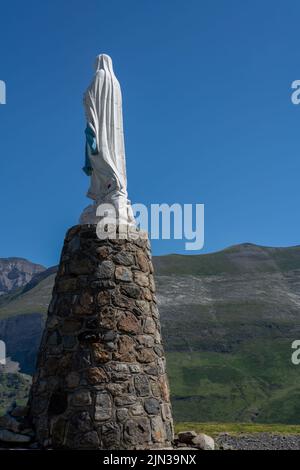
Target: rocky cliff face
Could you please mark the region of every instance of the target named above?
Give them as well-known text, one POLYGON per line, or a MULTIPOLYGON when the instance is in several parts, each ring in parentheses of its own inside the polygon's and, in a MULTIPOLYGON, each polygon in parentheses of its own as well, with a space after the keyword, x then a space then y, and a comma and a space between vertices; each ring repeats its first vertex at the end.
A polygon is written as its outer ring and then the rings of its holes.
POLYGON ((245 341, 260 338, 266 340, 274 338, 285 338, 300 335, 300 247, 282 248, 267 248, 249 244, 242 244, 217 253, 206 255, 190 256, 174 255, 156 258, 155 264, 157 275, 158 296, 166 344, 168 351, 215 351, 228 353, 236 350, 245 341))
POLYGON ((45 270, 46 268, 40 265, 31 262, 25 259, 21 258, 12 257, 10 258, 0 258, 0 296, 14 289, 25 286, 29 282, 30 282, 34 275, 41 272, 45 270))
POLYGON ((22 371, 31 374, 33 373, 36 361, 36 357, 44 325, 44 317, 39 313, 33 313, 28 315, 18 315, 8 318, 0 320, 0 339, 6 342, 6 346, 7 356, 11 356, 13 360, 19 363, 22 371))

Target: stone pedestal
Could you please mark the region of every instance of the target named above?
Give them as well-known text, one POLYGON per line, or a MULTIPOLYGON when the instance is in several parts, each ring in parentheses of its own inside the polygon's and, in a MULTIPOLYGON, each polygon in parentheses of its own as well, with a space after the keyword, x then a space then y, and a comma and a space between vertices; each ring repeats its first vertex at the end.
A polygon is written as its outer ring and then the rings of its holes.
POLYGON ((70 229, 66 236, 38 358, 37 370, 33 380, 30 399, 30 416, 40 444, 56 448, 123 449, 151 449, 170 446, 173 436, 173 428, 164 353, 161 341, 159 314, 156 302, 149 240, 98 240, 94 225, 79 225, 70 229))

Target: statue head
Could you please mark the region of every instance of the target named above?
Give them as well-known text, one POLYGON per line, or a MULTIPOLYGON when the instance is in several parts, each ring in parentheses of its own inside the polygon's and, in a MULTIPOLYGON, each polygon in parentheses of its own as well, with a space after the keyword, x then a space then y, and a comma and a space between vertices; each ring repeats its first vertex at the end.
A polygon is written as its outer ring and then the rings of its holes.
POLYGON ((95 66, 95 70, 96 72, 102 69, 106 70, 110 72, 114 72, 113 71, 112 59, 108 55, 104 54, 101 54, 96 57, 95 66))

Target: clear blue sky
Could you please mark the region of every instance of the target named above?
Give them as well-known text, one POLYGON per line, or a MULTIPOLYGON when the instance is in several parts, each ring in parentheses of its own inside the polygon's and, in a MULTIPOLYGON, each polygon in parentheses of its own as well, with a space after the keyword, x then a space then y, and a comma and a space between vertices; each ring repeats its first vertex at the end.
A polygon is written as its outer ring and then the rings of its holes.
MULTIPOLYGON (((299 26, 300 6, 299 1, 257 0, 246 2, 238 0, 77 0, 21 1, 11 0, 0 4, 0 79, 7 83, 7 104, 0 106, 0 182, 1 212, 0 257, 22 256, 47 265, 57 263, 66 229, 77 223, 80 212, 89 203, 85 196, 89 181, 82 171, 84 148, 82 94, 92 77, 94 57, 103 52, 112 56, 116 73, 122 85, 129 188, 129 196, 133 202, 154 203, 204 203, 206 208, 205 252, 215 251, 236 243, 247 242, 276 246, 299 245, 300 106, 291 104, 291 82, 300 78, 299 26)), ((184 252, 184 243, 179 241, 154 241, 153 254, 184 252)))

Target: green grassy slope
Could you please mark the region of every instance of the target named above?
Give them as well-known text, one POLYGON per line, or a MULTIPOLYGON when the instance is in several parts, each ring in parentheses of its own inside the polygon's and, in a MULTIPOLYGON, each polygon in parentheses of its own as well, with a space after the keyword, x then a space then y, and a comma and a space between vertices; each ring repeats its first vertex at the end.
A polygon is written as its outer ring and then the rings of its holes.
POLYGON ((290 340, 267 341, 263 340, 255 340, 241 345, 238 351, 231 353, 197 352, 189 353, 180 353, 172 352, 167 354, 168 371, 170 381, 174 414, 177 421, 211 421, 230 422, 283 423, 296 424, 300 422, 300 369, 293 365, 290 360, 291 353, 290 340))
POLYGON ((23 292, 24 289, 20 289, 10 294, 0 297, 0 319, 14 316, 22 314, 28 314, 37 313, 46 314, 49 302, 50 302, 55 276, 55 274, 51 274, 50 276, 42 280, 38 285, 34 286, 31 290, 23 292))
POLYGON ((300 434, 300 425, 291 425, 278 423, 268 424, 241 423, 205 422, 180 422, 175 425, 175 432, 190 430, 193 430, 199 433, 204 433, 216 438, 221 433, 225 432, 233 435, 243 433, 262 433, 281 434, 288 435, 290 434, 295 435, 300 434))

